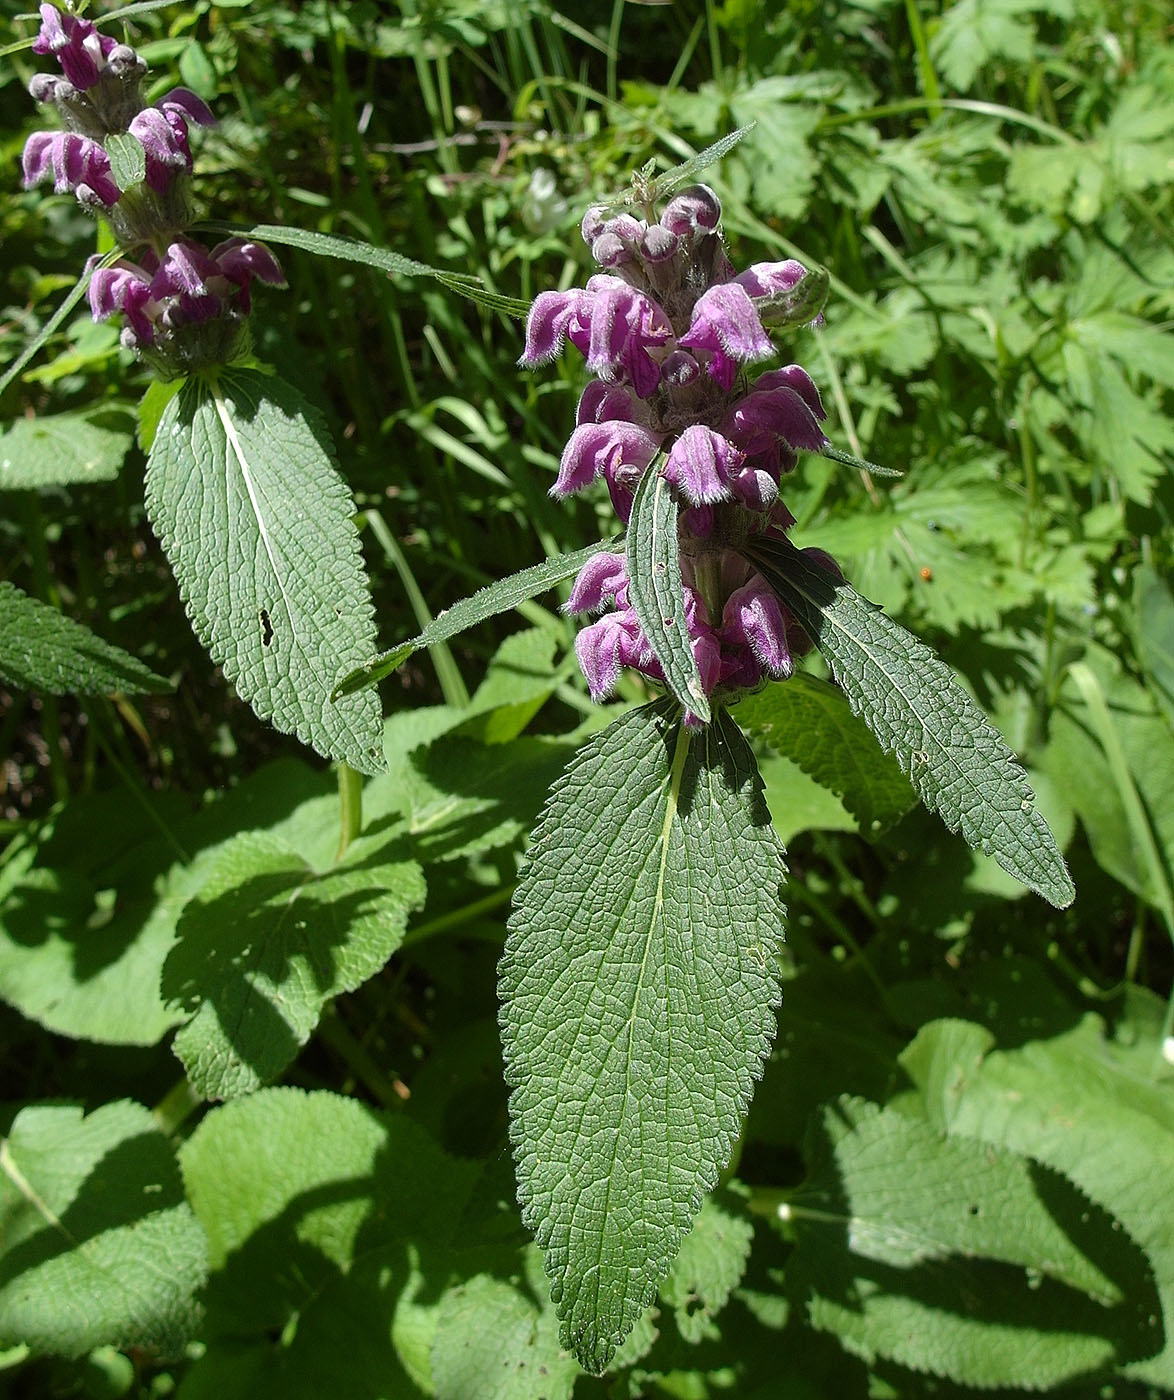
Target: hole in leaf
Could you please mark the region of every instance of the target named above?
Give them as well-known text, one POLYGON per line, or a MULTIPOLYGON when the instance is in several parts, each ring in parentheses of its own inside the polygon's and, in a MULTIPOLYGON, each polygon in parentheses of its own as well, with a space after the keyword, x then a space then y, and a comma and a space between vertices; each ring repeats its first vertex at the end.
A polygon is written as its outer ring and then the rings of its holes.
POLYGON ((260 610, 259 615, 262 627, 262 644, 267 647, 270 645, 274 634, 268 611, 264 608, 260 610))

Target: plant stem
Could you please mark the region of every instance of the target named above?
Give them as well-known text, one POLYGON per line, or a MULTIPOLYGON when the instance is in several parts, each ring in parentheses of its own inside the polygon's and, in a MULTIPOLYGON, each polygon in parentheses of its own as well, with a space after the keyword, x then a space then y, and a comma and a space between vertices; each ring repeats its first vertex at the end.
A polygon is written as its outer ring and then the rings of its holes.
POLYGON ((362 776, 347 764, 340 763, 337 770, 340 805, 339 816, 339 842, 335 857, 336 864, 341 860, 353 840, 357 838, 362 828, 362 776))
POLYGON ((185 1077, 174 1085, 152 1111, 161 1131, 167 1136, 172 1136, 185 1121, 204 1101, 185 1077))

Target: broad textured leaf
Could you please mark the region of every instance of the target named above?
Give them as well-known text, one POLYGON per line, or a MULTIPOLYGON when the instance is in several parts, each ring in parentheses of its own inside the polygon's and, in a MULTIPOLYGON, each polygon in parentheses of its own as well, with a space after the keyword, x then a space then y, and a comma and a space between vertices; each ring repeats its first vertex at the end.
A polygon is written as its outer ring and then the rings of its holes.
POLYGON ((478 1275, 447 1293, 440 1304, 432 1348, 432 1376, 437 1400, 536 1400, 570 1400, 580 1368, 573 1358, 560 1350, 556 1320, 550 1311, 543 1311, 513 1286, 486 1275, 478 1275))
POLYGON ((842 691, 801 671, 785 682, 771 685, 747 697, 737 708, 736 717, 742 726, 762 735, 772 747, 837 796, 857 820, 863 834, 871 838, 879 836, 917 802, 916 795, 894 759, 881 751, 865 724, 854 715, 842 691))
POLYGON ((265 766, 195 815, 180 794, 153 794, 143 803, 128 803, 125 789, 74 797, 54 818, 19 838, 0 872, 0 996, 30 1018, 58 1034, 110 1044, 151 1045, 187 1017, 163 1001, 159 978, 185 904, 202 889, 224 843, 244 827, 264 826, 308 859, 329 864, 337 845, 337 797, 330 776, 288 758, 265 766))
MULTIPOLYGON (((957 1057, 949 1039, 944 1046, 951 1062, 943 1068, 936 1067, 949 1029, 935 1023, 925 1028, 903 1058, 910 1074, 924 1093, 936 1082, 948 1082, 949 1093, 936 1098, 949 1133, 965 1134, 1002 1149, 1024 1153, 1069 1177, 1090 1198, 1112 1215, 1144 1251, 1157 1284, 1158 1304, 1110 1332, 1136 1380, 1174 1390, 1174 1217, 1169 1208, 1171 1144, 1174 1139, 1174 1076, 1155 1074, 1163 1009, 1160 999, 1137 987, 1130 1015, 1122 1019, 1115 1039, 1098 1016, 1089 1014, 1066 1032, 1010 1050, 994 1050, 994 1038, 979 1027, 970 1055, 957 1057)), ((1144 1297, 1145 1268, 1135 1262, 1132 1287, 1144 1297)))
POLYGON ((281 1072, 309 1038, 327 1001, 360 985, 382 967, 401 942, 410 912, 424 901, 425 887, 419 866, 409 859, 394 860, 386 846, 362 860, 363 847, 351 847, 361 857, 320 875, 283 842, 266 832, 245 832, 225 846, 179 920, 178 941, 163 967, 162 994, 193 1017, 175 1036, 174 1048, 197 1092, 208 1098, 227 1098, 251 1092, 281 1072))
POLYGON ((488 744, 507 743, 521 733, 554 692, 557 682, 554 660, 558 639, 553 631, 536 627, 507 636, 491 660, 485 676, 470 701, 470 709, 481 717, 464 726, 463 731, 488 744))
POLYGON ((349 695, 376 684, 401 666, 416 650, 442 642, 479 623, 511 609, 576 574, 585 562, 597 552, 614 547, 618 539, 604 539, 573 553, 553 557, 485 587, 437 615, 420 635, 389 650, 342 676, 334 693, 339 696, 349 695))
POLYGON ((165 409, 148 462, 146 492, 148 512, 173 568, 197 635, 244 699, 279 730, 293 733, 319 752, 369 774, 383 769, 379 702, 373 694, 332 703, 329 695, 340 668, 359 665, 373 651, 374 629, 350 495, 334 467, 329 440, 316 415, 288 385, 255 371, 234 368, 203 380, 190 380, 165 409))
POLYGON ((564 741, 524 736, 508 744, 487 746, 470 739, 451 736, 413 756, 413 774, 406 784, 407 831, 418 856, 427 862, 449 860, 508 845, 527 833, 542 807, 547 791, 573 754, 573 746, 564 741))
POLYGON ((26 1344, 35 1350, 77 1357, 104 1343, 166 1358, 179 1356, 191 1336, 198 1316, 193 1297, 208 1273, 205 1237, 184 1199, 178 1168, 170 1146, 146 1108, 124 1101, 104 1106, 85 1116, 79 1107, 39 1105, 21 1110, 0 1147, 0 1345, 26 1344))
POLYGON ((1059 908, 1070 904, 1076 892, 1044 818, 1034 809, 1034 799, 1024 771, 1002 739, 945 664, 923 644, 823 568, 811 564, 787 541, 757 544, 748 554, 820 648, 852 707, 911 778, 927 808, 939 813, 951 831, 960 829, 967 843, 993 856, 1004 869, 1059 908))
POLYGON ((1155 1329, 1147 1319, 1155 1299, 1144 1256, 1111 1219, 1061 1175, 1027 1158, 974 1139, 944 1136, 922 1120, 845 1097, 822 1113, 822 1143, 813 1142, 813 1153, 824 1158, 786 1208, 799 1244, 787 1271, 788 1286, 818 1329, 835 1332, 846 1349, 869 1360, 878 1356, 967 1385, 1045 1388, 1106 1369, 1155 1345, 1155 1329))
POLYGON ((67 617, 53 607, 28 596, 9 582, 0 581, 0 678, 18 688, 60 695, 74 693, 89 695, 160 693, 172 690, 170 682, 154 674, 133 656, 100 638, 83 625, 67 617))
POLYGON ((629 712, 585 745, 555 787, 532 841, 500 968, 501 1020, 522 1216, 542 1247, 565 1340, 588 1369, 602 1371, 652 1298, 731 1150, 770 1041, 779 986, 774 954, 781 936, 783 857, 767 816, 751 752, 731 719, 721 711, 700 735, 671 722, 661 705, 629 712))
POLYGON ((29 489, 111 480, 117 477, 131 443, 128 433, 100 426, 80 414, 60 414, 16 420, 0 436, 0 489, 29 489))
POLYGON ((686 1342, 697 1343, 704 1339, 717 1340, 721 1334, 713 1319, 724 1308, 745 1270, 754 1234, 753 1224, 732 1192, 720 1191, 708 1197, 690 1232, 684 1240, 670 1272, 660 1287, 660 1301, 673 1310, 678 1332, 686 1342))
POLYGON ((710 719, 710 709, 691 644, 687 625, 678 543, 678 504, 670 484, 657 469, 648 470, 637 487, 631 510, 625 550, 630 600, 644 635, 662 668, 668 688, 683 707, 704 722, 710 719))
POLYGON ((347 1400, 378 1400, 415 1394, 403 1357, 401 1333, 412 1290, 423 1285, 416 1266, 421 1256, 442 1278, 447 1272, 450 1245, 477 1176, 474 1165, 450 1157, 404 1114, 385 1121, 358 1102, 332 1094, 274 1087, 216 1109, 205 1118, 180 1153, 189 1200, 208 1237, 212 1275, 207 1290, 206 1351, 184 1380, 184 1400, 251 1400, 276 1393, 288 1400, 321 1400, 338 1392, 340 1358, 345 1358, 347 1400))

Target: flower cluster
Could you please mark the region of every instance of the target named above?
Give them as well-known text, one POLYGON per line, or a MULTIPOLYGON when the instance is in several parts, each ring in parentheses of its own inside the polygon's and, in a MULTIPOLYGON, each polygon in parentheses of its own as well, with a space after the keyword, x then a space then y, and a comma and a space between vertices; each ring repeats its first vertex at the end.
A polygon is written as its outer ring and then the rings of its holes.
MULTIPOLYGON (((579 400, 576 426, 565 447, 552 494, 565 497, 603 477, 618 515, 627 522, 636 487, 646 470, 657 469, 675 488, 682 503, 679 537, 687 628, 705 693, 738 693, 768 677, 785 678, 810 643, 775 594, 739 551, 750 535, 785 533, 794 520, 779 498, 780 478, 795 467, 798 452, 826 447, 820 394, 807 372, 795 364, 748 377, 745 369, 775 353, 764 324, 793 325, 817 320, 827 280, 795 261, 757 264, 736 276, 718 234, 721 206, 712 189, 698 184, 673 197, 655 221, 591 208, 583 219, 582 234, 600 271, 581 289, 540 294, 529 312, 522 366, 535 367, 554 357, 570 340, 596 377, 579 400)), ((629 602, 629 581, 622 555, 594 555, 576 579, 567 607, 571 612, 610 612, 582 630, 575 645, 594 699, 610 695, 624 666, 661 681, 663 673, 629 602)))
POLYGON ((99 32, 93 23, 45 3, 40 6, 41 26, 32 51, 55 58, 63 75, 37 74, 29 85, 34 100, 55 108, 66 130, 36 132, 27 140, 23 154, 24 185, 29 189, 51 178, 56 193, 73 193, 80 204, 106 218, 120 247, 136 257, 94 271, 88 293, 94 318, 101 321, 118 311, 126 316, 123 344, 149 355, 159 370, 171 374, 227 360, 239 348, 253 278, 280 286, 285 282, 275 258, 259 245, 232 238, 210 251, 184 233, 192 220, 187 189, 193 165, 189 128, 213 125, 213 114, 197 95, 183 88, 172 89, 153 105, 145 105, 141 88, 148 66, 134 48, 99 32), (116 141, 123 165, 112 159, 116 141), (127 162, 139 178, 126 176, 127 162))

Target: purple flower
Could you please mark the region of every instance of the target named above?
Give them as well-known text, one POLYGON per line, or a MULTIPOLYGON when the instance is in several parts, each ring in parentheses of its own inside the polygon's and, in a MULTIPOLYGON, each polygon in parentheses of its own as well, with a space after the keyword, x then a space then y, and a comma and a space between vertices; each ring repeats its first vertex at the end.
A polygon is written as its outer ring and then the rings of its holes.
POLYGON ((72 132, 36 132, 29 137, 24 148, 22 161, 25 187, 30 188, 52 175, 56 193, 74 192, 80 196, 93 195, 108 208, 118 202, 121 193, 111 174, 109 158, 101 145, 88 137, 72 132))
POLYGON ((660 447, 660 437, 638 424, 621 421, 607 421, 602 423, 588 422, 576 427, 563 451, 558 476, 550 494, 563 497, 585 488, 601 475, 607 475, 611 483, 623 469, 629 467, 637 480, 653 459, 660 447))
POLYGON ((748 291, 735 281, 710 287, 696 302, 688 332, 679 338, 680 346, 710 351, 712 355, 707 367, 710 375, 727 391, 732 387, 740 364, 767 358, 773 351, 773 346, 763 327, 748 291))
POLYGON ((726 601, 722 618, 722 636, 726 641, 747 645, 765 672, 775 678, 783 678, 793 673, 794 663, 788 640, 786 619, 778 597, 756 573, 751 581, 731 594, 726 601))
POLYGON ((600 611, 608 604, 621 600, 625 602, 628 583, 623 554, 600 552, 591 557, 583 567, 576 578, 563 611, 570 613, 592 613, 600 611))
MULTIPOLYGON (((676 492, 685 626, 704 692, 730 697, 771 677, 787 677, 810 640, 741 552, 742 542, 757 533, 784 534, 795 521, 779 497, 779 478, 796 464, 798 451, 824 448, 824 410, 814 382, 798 364, 766 372, 745 386, 743 368, 774 353, 762 319, 782 328, 799 322, 806 269, 796 261, 756 264, 736 277, 717 234, 721 206, 712 190, 699 185, 675 195, 657 221, 593 207, 583 216, 582 235, 602 268, 582 289, 541 294, 530 309, 521 364, 532 368, 555 356, 568 341, 583 353, 595 379, 582 393, 552 494, 564 497, 603 477, 618 515, 627 522, 636 486, 648 471, 660 471, 676 492)), ((589 559, 574 582, 566 611, 604 614, 583 628, 575 642, 579 663, 595 700, 612 694, 625 667, 663 684, 665 675, 632 607, 626 556, 602 552, 589 559)), ((685 724, 701 722, 686 709, 685 724)))
POLYGON ((40 4, 41 28, 31 48, 38 55, 53 54, 70 84, 79 91, 85 91, 98 83, 108 55, 117 47, 117 40, 99 34, 92 22, 60 11, 53 4, 40 4))
POLYGON ((712 504, 731 498, 730 480, 741 468, 745 455, 717 432, 698 423, 689 427, 678 437, 670 451, 662 473, 692 505, 712 504))

